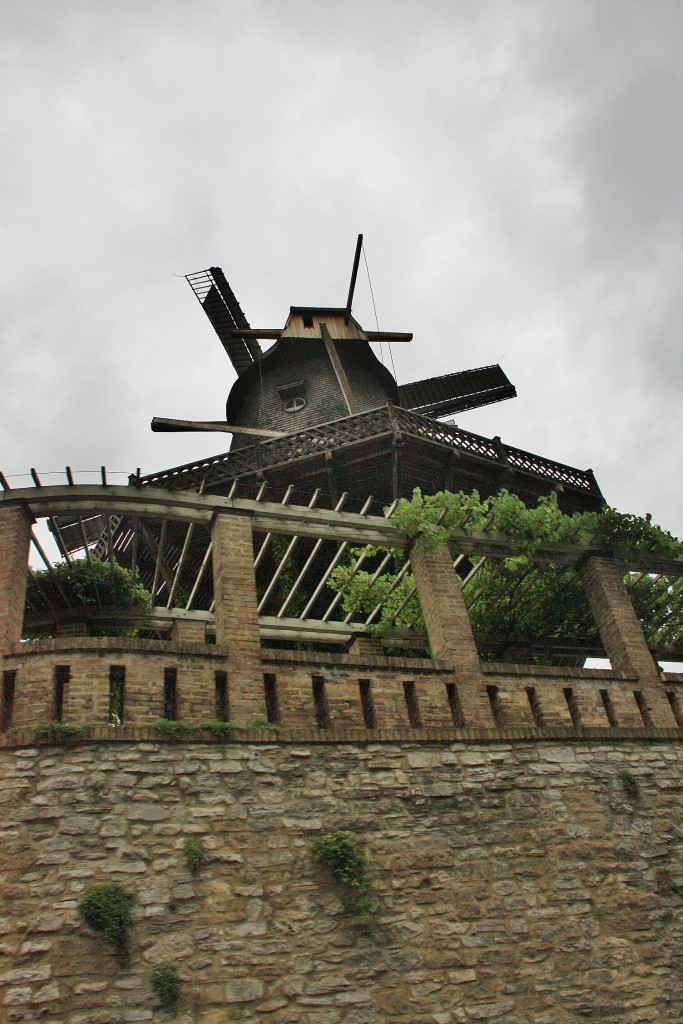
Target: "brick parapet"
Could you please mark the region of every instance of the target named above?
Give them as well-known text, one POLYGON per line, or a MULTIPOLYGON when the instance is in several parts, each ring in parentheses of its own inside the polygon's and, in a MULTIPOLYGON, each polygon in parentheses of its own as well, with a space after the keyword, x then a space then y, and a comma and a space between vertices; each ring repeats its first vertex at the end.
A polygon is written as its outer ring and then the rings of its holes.
POLYGON ((542 678, 589 679, 618 680, 624 682, 637 682, 638 677, 635 675, 610 669, 594 668, 516 664, 501 662, 481 662, 481 672, 486 675, 511 675, 542 678))
MULTIPOLYGON (((58 668, 67 671, 62 717, 65 724, 105 724, 109 716, 109 696, 112 667, 123 674, 125 682, 125 723, 132 726, 149 725, 164 715, 163 693, 167 669, 175 672, 178 720, 185 723, 217 718, 217 676, 225 679, 230 720, 240 726, 267 716, 263 677, 269 675, 276 690, 280 724, 285 728, 318 728, 313 682, 323 686, 329 722, 322 729, 336 735, 343 729, 363 729, 363 685, 371 695, 377 729, 409 727, 410 719, 406 690, 409 683, 420 723, 410 734, 423 740, 431 729, 451 729, 458 723, 449 694, 454 672, 442 663, 436 666, 422 659, 390 659, 394 664, 367 665, 364 660, 309 653, 301 660, 282 656, 291 652, 264 651, 248 677, 240 665, 235 666, 228 648, 205 645, 167 644, 123 638, 67 638, 24 644, 5 660, 5 668, 16 671, 15 704, 11 726, 20 727, 49 722, 53 717, 55 682, 58 668)), ((604 693, 611 699, 617 726, 642 731, 645 727, 635 696, 643 688, 636 678, 604 670, 494 664, 482 666, 481 686, 485 700, 487 680, 496 686, 499 727, 533 729, 541 726, 573 728, 571 699, 581 727, 608 727, 604 693)), ((495 727, 494 715, 481 726, 465 718, 464 725, 475 729, 495 727)), ((670 692, 683 683, 682 679, 665 680, 670 692)), ((676 721, 667 715, 663 727, 674 727, 676 721)), ((668 702, 663 684, 661 697, 668 702)))
POLYGON ((597 740, 616 744, 628 741, 643 743, 683 743, 683 732, 677 729, 659 729, 591 727, 578 728, 549 726, 540 729, 522 726, 482 729, 462 728, 416 730, 408 728, 364 729, 346 729, 282 728, 275 730, 260 728, 237 728, 227 737, 212 735, 206 730, 188 731, 169 738, 153 726, 126 726, 115 728, 104 725, 90 725, 77 732, 51 736, 42 734, 34 727, 27 727, 0 734, 0 749, 20 749, 48 747, 66 748, 88 746, 94 744, 148 744, 151 753, 155 746, 216 746, 228 749, 232 746, 275 746, 295 744, 372 746, 378 744, 409 744, 414 747, 437 744, 443 746, 528 742, 577 744, 597 740))
POLYGON ((123 637, 63 637, 59 636, 17 644, 7 648, 6 657, 13 659, 31 658, 36 655, 95 654, 113 654, 117 652, 135 654, 160 654, 166 656, 185 655, 213 659, 227 659, 229 651, 227 646, 171 641, 123 637))
POLYGON ((409 672, 452 673, 452 664, 441 659, 416 658, 370 654, 360 655, 351 652, 343 654, 323 651, 319 652, 272 649, 262 649, 261 657, 264 662, 286 665, 290 664, 323 666, 344 666, 354 668, 371 668, 383 670, 404 670, 409 672))

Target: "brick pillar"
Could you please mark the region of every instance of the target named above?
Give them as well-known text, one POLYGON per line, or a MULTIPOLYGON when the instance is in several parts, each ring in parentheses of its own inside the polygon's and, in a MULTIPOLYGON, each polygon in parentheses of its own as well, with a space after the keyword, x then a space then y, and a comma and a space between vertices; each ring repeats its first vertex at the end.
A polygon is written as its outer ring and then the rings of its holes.
POLYGON ((0 656, 9 648, 20 643, 23 623, 27 579, 30 538, 32 520, 26 511, 19 505, 8 505, 0 508, 0 656))
POLYGON ((248 517, 220 514, 215 517, 212 529, 212 560, 217 644, 228 648, 228 682, 230 695, 231 717, 238 724, 245 724, 254 719, 265 717, 264 689, 256 589, 251 521, 248 517))
POLYGON ((428 550, 415 543, 409 557, 424 618, 432 655, 451 663, 454 669, 453 681, 456 683, 467 726, 492 728, 494 723, 481 672, 479 658, 463 597, 447 544, 428 550))
POLYGON ((602 640, 605 651, 611 662, 613 669, 636 676, 655 727, 675 728, 676 724, 662 686, 659 670, 652 657, 620 572, 614 560, 601 557, 590 557, 581 568, 581 576, 588 601, 602 640))

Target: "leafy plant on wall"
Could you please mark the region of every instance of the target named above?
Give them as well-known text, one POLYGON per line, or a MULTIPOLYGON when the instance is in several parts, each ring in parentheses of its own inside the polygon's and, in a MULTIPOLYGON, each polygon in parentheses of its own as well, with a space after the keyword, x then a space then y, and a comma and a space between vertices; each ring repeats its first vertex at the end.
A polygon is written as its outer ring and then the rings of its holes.
POLYGON ((115 883, 101 883, 88 887, 79 908, 81 915, 88 925, 97 931, 101 932, 105 940, 114 950, 121 963, 126 964, 128 960, 128 930, 130 922, 132 898, 115 883))
POLYGON ((363 917, 368 917, 377 910, 378 904, 375 889, 367 874, 367 857, 361 840, 355 832, 348 830, 336 829, 314 839, 311 845, 313 857, 321 866, 327 870, 340 889, 342 900, 347 909, 363 917))

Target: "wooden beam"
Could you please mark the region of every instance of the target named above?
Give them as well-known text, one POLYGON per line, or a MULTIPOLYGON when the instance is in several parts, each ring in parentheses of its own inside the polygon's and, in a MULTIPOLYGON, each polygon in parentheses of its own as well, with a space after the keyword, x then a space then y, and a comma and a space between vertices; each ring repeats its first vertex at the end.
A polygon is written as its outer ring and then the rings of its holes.
POLYGON ((276 329, 259 329, 251 328, 249 329, 234 329, 226 330, 226 334, 232 337, 251 338, 256 339, 275 340, 279 339, 283 332, 282 328, 276 329))
MULTIPOLYGON (((314 561, 320 548, 324 542, 324 538, 318 538, 312 548, 300 572, 286 597, 277 614, 277 618, 282 618, 303 579, 314 561)), ((344 491, 335 508, 335 512, 341 509, 346 500, 348 495, 344 491)))
MULTIPOLYGON (((293 552, 299 541, 300 537, 296 534, 291 538, 285 551, 259 603, 258 608, 259 614, 265 606, 276 585, 288 559, 293 552)), ((313 494, 309 502, 309 508, 314 507, 318 500, 320 493, 320 489, 316 489, 313 494)))
POLYGON ((407 343, 413 340, 413 332, 397 332, 375 331, 365 331, 368 342, 387 343, 407 343))
POLYGON ((347 376, 342 364, 334 342, 325 324, 321 323, 320 327, 323 340, 348 409, 351 415, 357 415, 360 411, 355 399, 347 376))
MULTIPOLYGON (((172 607, 173 600, 177 584, 180 577, 189 546, 195 527, 195 523, 190 523, 188 526, 178 562, 175 571, 172 585, 169 591, 167 603, 167 607, 172 607)), ((197 493, 203 493, 205 485, 206 479, 205 477, 201 483, 197 493)))
POLYGON ((359 233, 357 241, 348 295, 344 318, 346 324, 348 324, 351 314, 352 304, 360 258, 363 241, 363 235, 359 233))
MULTIPOLYGON (((210 524, 215 514, 226 513, 248 515, 252 518, 254 529, 263 532, 287 533, 310 537, 327 537, 392 547, 404 547, 408 540, 390 521, 380 516, 283 505, 278 503, 148 487, 143 488, 115 485, 74 484, 23 488, 0 492, 0 505, 17 503, 27 507, 34 518, 57 516, 117 513, 124 515, 210 524)), ((449 536, 453 552, 498 558, 520 553, 520 545, 507 536, 488 531, 455 529, 449 536)), ((676 578, 683 577, 683 558, 667 559, 640 553, 630 558, 616 560, 619 570, 661 574, 676 578)), ((575 566, 588 556, 604 554, 589 545, 542 545, 534 552, 533 561, 575 566)))
POLYGON ((218 432, 236 434, 243 434, 269 438, 281 438, 287 436, 286 432, 228 424, 222 421, 196 421, 180 419, 157 417, 153 417, 150 429, 154 432, 218 432))
MULTIPOLYGON (((254 570, 258 569, 261 562, 272 540, 272 533, 268 532, 265 537, 254 560, 254 570)), ((289 484, 281 501, 281 505, 288 505, 294 486, 293 484, 289 484)))

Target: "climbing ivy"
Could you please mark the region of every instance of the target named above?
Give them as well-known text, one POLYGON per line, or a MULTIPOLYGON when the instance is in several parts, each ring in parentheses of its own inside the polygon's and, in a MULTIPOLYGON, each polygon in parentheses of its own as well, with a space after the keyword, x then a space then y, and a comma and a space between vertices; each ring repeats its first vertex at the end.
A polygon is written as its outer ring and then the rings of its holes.
POLYGON ((128 932, 131 910, 131 897, 115 883, 100 883, 88 888, 80 905, 80 912, 86 923, 96 930, 101 932, 108 944, 112 946, 122 963, 126 963, 128 959, 128 932))
POLYGON ((183 851, 185 862, 192 876, 197 876, 206 860, 206 853, 200 841, 193 837, 185 840, 183 851))
POLYGON ((155 969, 152 976, 152 985, 161 1005, 165 1009, 174 1010, 178 1003, 180 988, 180 980, 177 969, 173 964, 162 964, 155 969))
POLYGON ((340 887, 344 903, 348 909, 362 916, 371 915, 377 908, 377 901, 375 889, 367 876, 367 860, 364 847, 359 837, 353 831, 337 829, 315 838, 311 845, 314 859, 325 868, 340 887))

